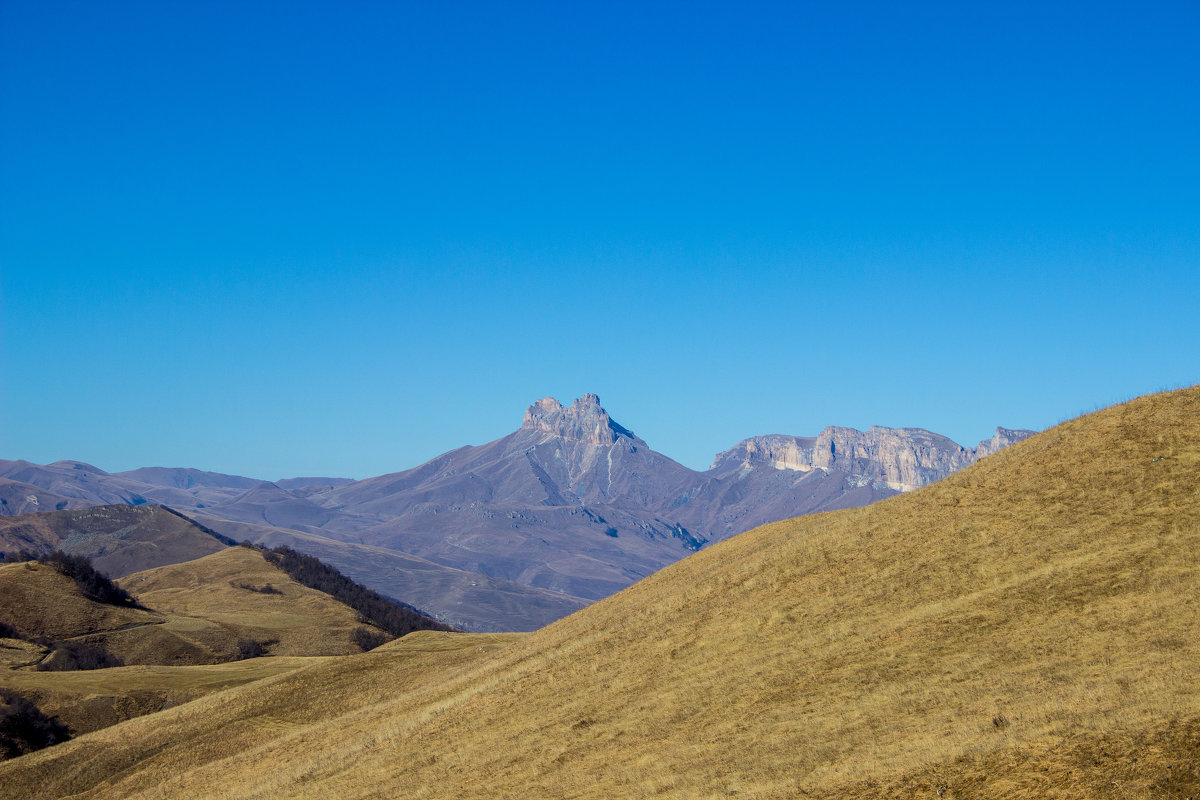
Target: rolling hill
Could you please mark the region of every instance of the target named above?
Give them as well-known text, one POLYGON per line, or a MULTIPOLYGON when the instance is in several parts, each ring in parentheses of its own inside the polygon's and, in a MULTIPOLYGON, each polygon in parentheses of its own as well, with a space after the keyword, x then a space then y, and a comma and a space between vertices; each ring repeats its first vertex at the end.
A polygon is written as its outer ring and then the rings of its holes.
POLYGON ((135 573, 122 579, 119 585, 135 596, 143 608, 122 607, 99 602, 83 594, 73 580, 48 565, 32 562, 0 565, 0 620, 28 637, 45 637, 55 640, 81 640, 103 647, 129 665, 189 665, 214 664, 239 659, 239 641, 246 639, 275 642, 268 648, 272 655, 342 655, 362 651, 350 639, 351 632, 361 625, 354 610, 324 593, 298 583, 265 559, 262 551, 231 546, 204 558, 135 573))
POLYGON ((1200 387, 1143 398, 1059 425, 927 488, 870 506, 772 523, 709 548, 559 622, 500 648, 445 634, 416 634, 373 652, 233 689, 0 764, 0 783, 21 797, 283 797, 538 798, 745 797, 1147 798, 1196 796, 1200 789, 1200 521, 1200 387))

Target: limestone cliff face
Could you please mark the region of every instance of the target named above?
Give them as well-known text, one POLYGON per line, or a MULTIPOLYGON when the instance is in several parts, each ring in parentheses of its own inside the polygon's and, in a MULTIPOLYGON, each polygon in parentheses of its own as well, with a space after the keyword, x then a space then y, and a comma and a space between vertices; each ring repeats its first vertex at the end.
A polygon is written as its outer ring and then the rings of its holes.
POLYGON ((829 426, 816 437, 773 435, 753 437, 718 455, 711 466, 712 471, 725 472, 763 467, 804 472, 816 469, 843 472, 859 485, 872 485, 897 491, 910 491, 941 479, 974 462, 1032 434, 1032 431, 998 428, 993 437, 968 450, 945 437, 920 428, 892 428, 873 426, 864 432, 853 428, 829 426))
POLYGON ((1035 432, 1024 429, 1015 430, 997 427, 993 436, 989 439, 981 441, 974 450, 974 461, 989 455, 1028 437, 1035 432))
POLYGON ((541 432, 547 436, 594 445, 611 445, 623 438, 643 444, 633 433, 616 423, 601 406, 598 395, 589 393, 575 400, 569 407, 565 407, 554 398, 548 397, 537 401, 526 410, 521 430, 541 432))

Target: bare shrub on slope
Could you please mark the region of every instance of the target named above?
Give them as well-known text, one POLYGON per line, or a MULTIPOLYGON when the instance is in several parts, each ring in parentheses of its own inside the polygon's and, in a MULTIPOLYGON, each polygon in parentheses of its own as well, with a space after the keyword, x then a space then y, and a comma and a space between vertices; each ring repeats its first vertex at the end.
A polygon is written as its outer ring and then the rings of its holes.
POLYGON ((11 758, 65 741, 70 738, 70 730, 56 717, 48 717, 21 695, 9 689, 0 688, 0 758, 11 758))
POLYGON ((61 574, 73 579, 85 596, 102 603, 124 607, 137 608, 141 607, 129 593, 115 584, 106 576, 95 569, 88 558, 56 550, 38 558, 38 562, 52 566, 61 574))

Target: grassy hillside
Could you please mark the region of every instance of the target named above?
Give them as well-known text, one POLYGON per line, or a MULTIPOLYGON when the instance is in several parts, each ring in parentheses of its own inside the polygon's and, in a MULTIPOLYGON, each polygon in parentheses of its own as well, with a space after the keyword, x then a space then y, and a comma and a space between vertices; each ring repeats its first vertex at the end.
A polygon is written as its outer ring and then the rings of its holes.
POLYGON ((53 566, 36 562, 0 564, 0 621, 14 628, 27 638, 42 637, 59 640, 82 636, 96 632, 135 628, 162 622, 162 616, 146 610, 99 603, 83 594, 73 579, 60 573, 53 566))
POLYGON ((421 641, 464 641, 451 634, 416 634, 370 654, 247 685, 0 765, 0 783, 22 796, 275 798, 280 797, 728 797, 1161 797, 1200 794, 1200 388, 1140 399, 1060 425, 926 489, 872 506, 772 524, 722 543, 507 647, 416 656, 421 641))
POLYGON ((239 639, 276 640, 270 647, 271 655, 343 655, 361 651, 350 639, 352 631, 360 626, 354 611, 326 594, 299 584, 267 561, 261 551, 236 546, 197 560, 152 569, 125 577, 118 582, 143 604, 171 617, 177 623, 167 627, 186 639, 209 642, 215 653, 226 647, 233 653, 239 639))
POLYGON ((0 675, 0 685, 18 692, 48 715, 57 716, 76 734, 97 730, 137 716, 163 710, 224 689, 287 673, 327 661, 330 657, 279 657, 253 659, 213 665, 171 667, 163 666, 129 666, 106 669, 65 672, 11 671, 0 675))

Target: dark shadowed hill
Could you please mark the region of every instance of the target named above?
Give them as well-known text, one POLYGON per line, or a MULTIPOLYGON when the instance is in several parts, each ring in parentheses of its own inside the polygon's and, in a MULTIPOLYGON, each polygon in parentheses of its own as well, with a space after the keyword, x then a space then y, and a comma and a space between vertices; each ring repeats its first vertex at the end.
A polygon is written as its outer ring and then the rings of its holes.
POLYGON ((0 518, 0 552, 15 553, 25 550, 38 554, 56 550, 87 557, 98 569, 111 577, 117 577, 141 570, 194 559, 217 552, 234 543, 166 509, 155 506, 109 505, 0 518))

